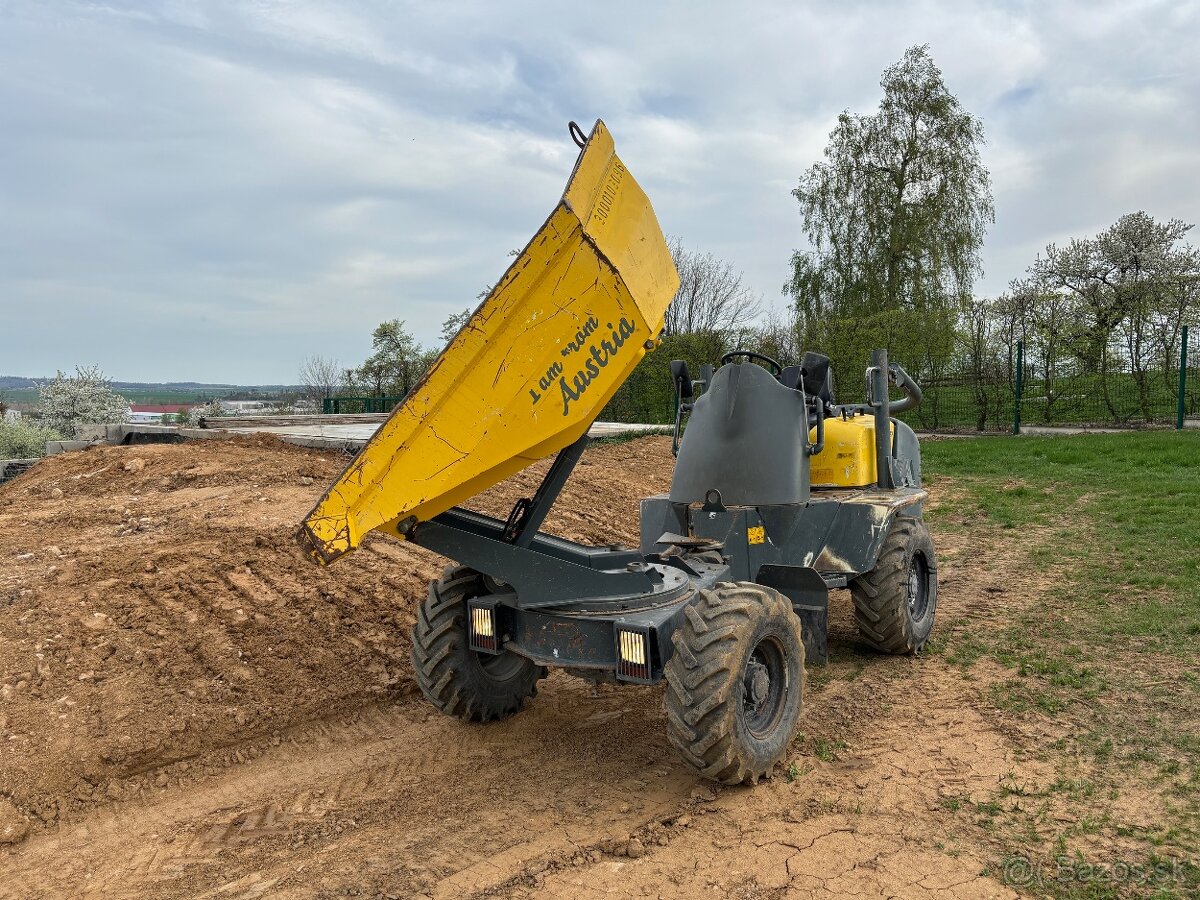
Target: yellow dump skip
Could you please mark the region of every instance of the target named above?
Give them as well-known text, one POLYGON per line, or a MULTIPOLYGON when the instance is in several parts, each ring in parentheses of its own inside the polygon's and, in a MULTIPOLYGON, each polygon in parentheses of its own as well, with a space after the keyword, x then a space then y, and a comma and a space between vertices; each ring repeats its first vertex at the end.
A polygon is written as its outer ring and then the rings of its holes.
POLYGON ((658 337, 666 309, 678 287, 678 276, 649 200, 617 156, 608 130, 598 120, 580 155, 564 195, 550 217, 406 400, 400 405, 306 518, 299 536, 313 557, 326 564, 357 547, 367 532, 379 528, 399 537, 398 525, 411 517, 425 521, 578 440, 658 337))

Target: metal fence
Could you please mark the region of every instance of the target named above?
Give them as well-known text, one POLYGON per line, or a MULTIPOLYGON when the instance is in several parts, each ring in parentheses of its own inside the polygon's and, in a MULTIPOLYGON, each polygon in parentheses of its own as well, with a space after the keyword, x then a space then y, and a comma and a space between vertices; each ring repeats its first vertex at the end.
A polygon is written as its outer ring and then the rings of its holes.
MULTIPOLYGON (((1189 366, 1186 349, 1181 348, 1178 365, 1142 366, 1115 355, 1108 358, 1102 367, 1090 370, 1066 360, 1047 361, 1027 355, 1023 343, 1017 342, 1010 366, 998 366, 984 372, 945 375, 924 380, 925 400, 917 409, 900 417, 923 431, 1019 431, 1022 426, 1063 427, 1134 427, 1167 426, 1184 427, 1185 420, 1200 415, 1200 370, 1189 366)), ((859 398, 843 395, 846 400, 859 398)))
MULTIPOLYGON (((1156 426, 1183 428, 1188 419, 1200 420, 1200 351, 1188 348, 1188 330, 1185 325, 1174 347, 1152 360, 1134 359, 1114 345, 1098 365, 1086 366, 1063 351, 1050 355, 1037 346, 1027 348, 1021 340, 970 366, 959 360, 957 370, 934 370, 899 359, 925 390, 922 405, 898 417, 920 432, 1014 432, 1023 426, 1104 427, 1130 428, 1156 426)), ((669 370, 672 348, 663 347, 648 354, 599 414, 600 421, 670 425, 674 421, 676 400, 669 370)), ((326 398, 323 413, 389 413, 404 398, 359 396, 326 398)), ((838 402, 855 403, 865 400, 864 378, 847 377, 842 366, 835 388, 838 402)), ((716 360, 688 360, 694 374, 699 372, 699 362, 716 360)))
POLYGON ((389 413, 405 398, 401 397, 371 396, 348 396, 344 397, 328 397, 324 399, 322 413, 327 414, 378 413, 389 413))
MULTIPOLYGON (((1090 369, 1063 355, 1048 360, 1019 342, 995 359, 970 371, 929 372, 900 359, 919 381, 925 393, 920 407, 898 416, 917 430, 928 432, 1012 432, 1024 426, 1104 427, 1130 428, 1167 425, 1182 429, 1188 419, 1200 419, 1200 351, 1189 351, 1186 326, 1174 351, 1152 364, 1124 356, 1115 348, 1099 366, 1090 369)), ((603 420, 670 424, 674 417, 674 394, 667 369, 647 356, 648 371, 636 374, 619 390, 600 416, 603 420)), ((864 379, 843 376, 834 387, 839 402, 862 402, 865 398, 864 379)))

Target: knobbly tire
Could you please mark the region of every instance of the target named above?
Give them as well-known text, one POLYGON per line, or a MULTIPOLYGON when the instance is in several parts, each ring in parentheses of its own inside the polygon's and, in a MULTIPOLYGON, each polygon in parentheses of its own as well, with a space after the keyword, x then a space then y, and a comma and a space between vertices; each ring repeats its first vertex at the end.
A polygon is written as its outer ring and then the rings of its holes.
POLYGON ((684 622, 673 635, 674 651, 664 670, 667 684, 665 703, 668 737, 687 762, 706 777, 728 784, 756 782, 785 757, 803 707, 804 653, 800 622, 787 599, 776 591, 753 583, 720 583, 710 590, 701 590, 696 600, 686 608, 684 622))
POLYGON ((469 721, 483 722, 506 718, 519 711, 525 699, 536 695, 536 682, 547 674, 545 669, 510 651, 495 655, 476 652, 469 647, 466 600, 487 593, 483 577, 472 569, 452 567, 445 571, 442 578, 430 583, 428 595, 419 608, 412 634, 412 662, 418 685, 426 698, 444 713, 469 721))
POLYGON ((897 517, 888 533, 875 568, 852 581, 850 587, 854 604, 856 621, 861 637, 877 651, 900 655, 917 653, 926 645, 933 627, 937 600, 936 556, 929 532, 921 518, 897 517))

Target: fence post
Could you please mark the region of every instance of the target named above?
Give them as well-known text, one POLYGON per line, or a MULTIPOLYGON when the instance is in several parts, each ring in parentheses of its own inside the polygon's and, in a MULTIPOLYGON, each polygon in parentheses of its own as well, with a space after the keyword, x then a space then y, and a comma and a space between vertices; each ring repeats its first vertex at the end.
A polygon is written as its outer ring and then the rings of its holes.
POLYGON ((1182 329, 1179 382, 1177 404, 1176 428, 1181 431, 1184 427, 1185 409, 1185 397, 1187 374, 1188 352, 1188 326, 1184 325, 1182 329))
POLYGON ((1021 404, 1023 388, 1023 341, 1018 339, 1016 351, 1016 369, 1013 416, 1013 435, 1020 435, 1021 410, 1021 404))

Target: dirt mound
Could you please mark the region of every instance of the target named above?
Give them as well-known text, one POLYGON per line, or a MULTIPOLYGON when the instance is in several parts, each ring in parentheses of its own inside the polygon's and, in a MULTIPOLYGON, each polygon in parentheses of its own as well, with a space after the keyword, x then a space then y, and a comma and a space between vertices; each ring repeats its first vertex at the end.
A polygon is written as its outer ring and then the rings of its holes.
MULTIPOLYGON (((1016 806, 1058 775, 1023 753, 1022 724, 980 699, 990 686, 942 659, 867 654, 857 638, 846 592, 834 592, 829 666, 810 668, 802 729, 777 777, 754 788, 719 788, 697 778, 666 740, 661 687, 595 686, 555 672, 520 716, 477 726, 440 715, 411 688, 407 634, 416 601, 444 561, 411 546, 380 537, 327 571, 307 563, 291 538, 297 523, 347 460, 263 440, 99 449, 45 461, 0 492, 0 900, 35 897, 294 898, 346 896, 564 900, 583 896, 740 897, 1014 897, 995 877, 1006 850, 977 819, 983 812, 1016 806)), ((672 464, 668 440, 657 436, 588 451, 546 527, 578 541, 636 543, 639 500, 668 486, 672 464)), ((994 528, 982 541, 965 531, 938 529, 940 634, 968 620, 1007 621, 1013 596, 1037 598, 1042 587, 1018 544, 1046 536, 994 528)), ((502 516, 537 484, 545 462, 474 501, 476 508, 502 516)), ((938 482, 931 509, 954 487, 938 482)))
MULTIPOLYGON (((267 438, 127 448, 104 447, 48 459, 0 490, 0 786, 37 831, 100 802, 142 797, 147 791, 211 774, 262 755, 291 726, 358 707, 381 694, 411 694, 407 637, 416 601, 446 562, 428 552, 384 538, 370 538, 359 553, 326 571, 306 561, 293 541, 295 526, 346 463, 345 456, 298 449, 267 438)), ((652 438, 590 450, 546 526, 549 531, 580 541, 637 543, 637 501, 668 486, 671 460, 666 438, 652 438)), ((530 494, 547 464, 542 463, 476 499, 473 508, 505 516, 516 498, 530 494)))

